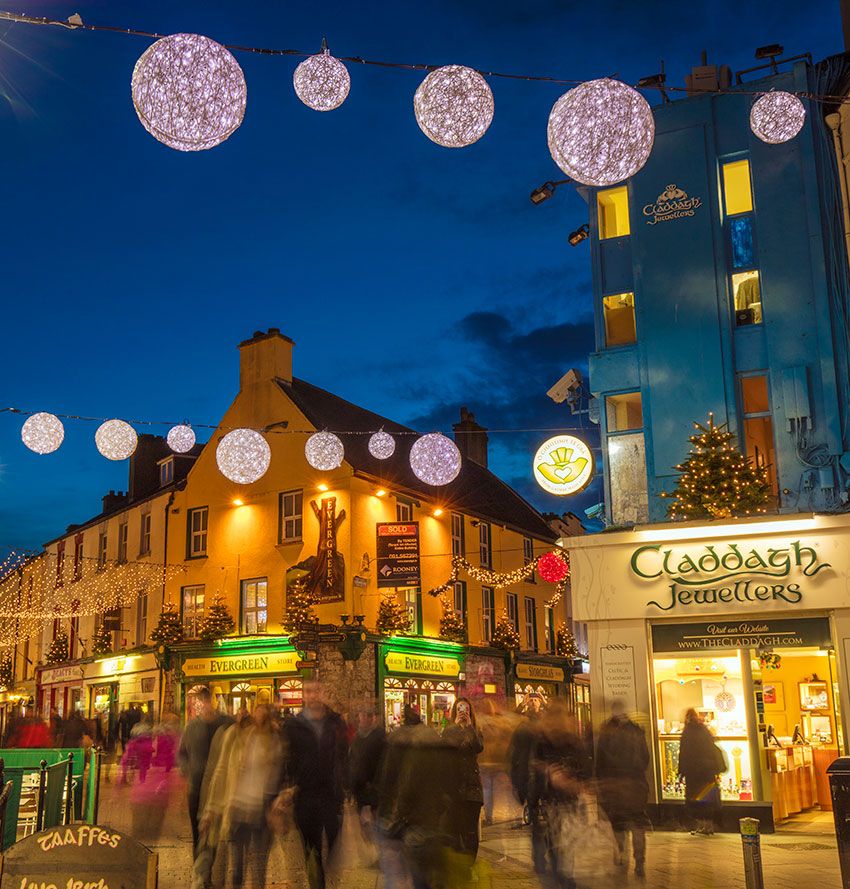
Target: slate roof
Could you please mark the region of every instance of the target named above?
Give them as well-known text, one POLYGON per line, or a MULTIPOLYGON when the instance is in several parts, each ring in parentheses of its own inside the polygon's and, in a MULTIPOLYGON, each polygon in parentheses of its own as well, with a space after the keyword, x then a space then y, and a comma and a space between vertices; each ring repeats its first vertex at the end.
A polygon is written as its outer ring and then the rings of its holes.
POLYGON ((424 499, 441 501, 446 508, 513 528, 538 539, 554 541, 555 535, 540 513, 517 493, 489 470, 470 460, 464 460, 460 474, 451 484, 434 488, 419 480, 410 469, 409 454, 416 437, 413 430, 351 403, 325 390, 299 379, 294 379, 291 383, 278 379, 278 385, 317 430, 327 429, 340 435, 345 447, 345 460, 358 472, 371 476, 388 488, 421 494, 424 499), (368 434, 381 428, 390 433, 408 433, 397 435, 395 453, 387 460, 377 460, 368 451, 368 434))

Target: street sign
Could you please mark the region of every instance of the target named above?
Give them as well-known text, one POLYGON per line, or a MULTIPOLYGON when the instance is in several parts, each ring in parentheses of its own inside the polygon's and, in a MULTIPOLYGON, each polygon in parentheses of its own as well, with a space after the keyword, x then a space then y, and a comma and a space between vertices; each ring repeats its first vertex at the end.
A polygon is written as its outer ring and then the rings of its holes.
POLYGON ((419 522, 405 523, 376 523, 377 537, 376 549, 377 561, 377 584, 378 588, 395 587, 412 587, 421 585, 419 537, 419 522))
POLYGON ((301 661, 297 662, 296 666, 298 670, 314 669, 318 667, 318 661, 314 660, 309 661, 301 661))

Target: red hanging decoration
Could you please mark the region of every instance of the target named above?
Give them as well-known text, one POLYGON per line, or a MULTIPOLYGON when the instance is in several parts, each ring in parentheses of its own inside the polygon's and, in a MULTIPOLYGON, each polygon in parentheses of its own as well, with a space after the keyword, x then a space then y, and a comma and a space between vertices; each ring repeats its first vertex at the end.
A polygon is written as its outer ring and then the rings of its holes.
POLYGON ((559 583, 565 579, 569 574, 569 566, 566 560, 555 552, 548 552, 540 556, 537 567, 538 572, 542 580, 549 583, 559 583))

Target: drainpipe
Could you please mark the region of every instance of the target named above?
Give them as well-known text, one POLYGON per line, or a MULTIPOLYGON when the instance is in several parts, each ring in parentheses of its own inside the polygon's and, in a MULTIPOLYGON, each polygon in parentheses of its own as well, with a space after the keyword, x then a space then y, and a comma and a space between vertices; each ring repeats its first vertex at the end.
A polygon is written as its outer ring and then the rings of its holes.
MULTIPOLYGON (((843 142, 841 134, 841 115, 836 112, 826 115, 826 121, 832 132, 834 147, 838 161, 838 169, 840 182, 844 237, 846 258, 850 267, 850 194, 848 194, 848 179, 847 174, 848 158, 843 149, 843 142)), ((846 5, 850 5, 850 0, 842 0, 842 10, 846 5)), ((849 21, 845 17, 845 27, 849 21)))

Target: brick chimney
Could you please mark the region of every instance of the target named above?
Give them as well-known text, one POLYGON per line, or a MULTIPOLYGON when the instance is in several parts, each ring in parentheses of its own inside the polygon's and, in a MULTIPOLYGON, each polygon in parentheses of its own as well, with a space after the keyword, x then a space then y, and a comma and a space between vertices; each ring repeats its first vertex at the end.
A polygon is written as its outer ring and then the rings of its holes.
POLYGON ((130 458, 129 467, 129 487, 128 494, 130 502, 134 502, 155 492, 160 486, 160 477, 158 461, 172 453, 164 438, 160 436, 145 433, 138 435, 138 441, 136 450, 130 458))
POLYGON ((103 505, 102 514, 108 514, 116 511, 128 505, 128 494, 124 492, 110 490, 107 494, 102 497, 102 503, 103 505))
POLYGON ((460 409, 460 421, 453 425, 454 438, 463 458, 470 460, 486 468, 488 464, 488 441, 487 430, 475 421, 474 414, 465 406, 460 409))
POLYGON ((280 379, 289 383, 292 379, 292 355, 294 341, 282 334, 278 328, 269 328, 267 332, 256 331, 251 338, 240 343, 240 389, 263 382, 280 379))

